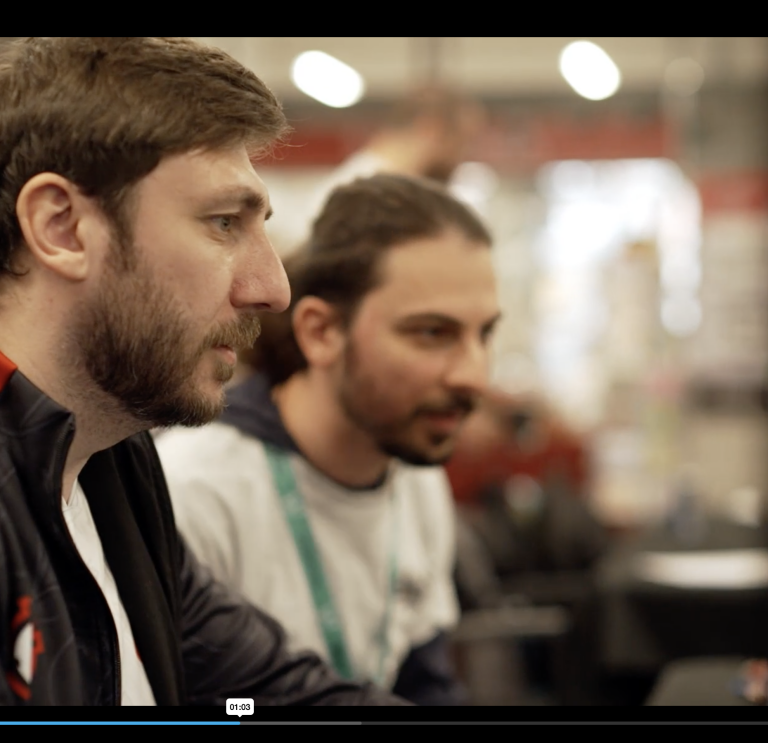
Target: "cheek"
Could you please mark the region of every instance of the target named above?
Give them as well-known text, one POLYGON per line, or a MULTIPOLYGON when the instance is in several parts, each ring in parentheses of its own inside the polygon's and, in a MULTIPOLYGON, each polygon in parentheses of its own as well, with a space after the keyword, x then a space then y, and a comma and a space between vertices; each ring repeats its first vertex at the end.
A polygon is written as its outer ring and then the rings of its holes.
POLYGON ((228 303, 232 286, 232 272, 226 260, 213 260, 214 254, 208 250, 202 250, 190 245, 188 251, 182 252, 169 250, 152 267, 157 283, 165 288, 181 309, 191 317, 211 319, 217 315, 222 307, 228 303))
POLYGON ((221 314, 221 309, 229 303, 231 284, 227 277, 221 276, 212 271, 203 277, 193 276, 185 283, 177 282, 177 295, 185 307, 190 316, 200 318, 204 320, 212 320, 221 314))
POLYGON ((431 396, 439 386, 444 370, 444 364, 440 354, 415 348, 402 342, 382 344, 375 349, 369 348, 363 364, 360 365, 361 376, 367 377, 369 390, 375 398, 395 408, 410 407, 423 401, 423 398, 431 396))

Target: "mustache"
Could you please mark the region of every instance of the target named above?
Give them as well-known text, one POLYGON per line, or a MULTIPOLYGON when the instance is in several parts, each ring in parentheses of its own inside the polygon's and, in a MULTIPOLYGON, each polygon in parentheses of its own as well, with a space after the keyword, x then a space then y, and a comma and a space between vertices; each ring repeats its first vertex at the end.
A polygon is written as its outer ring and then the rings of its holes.
POLYGON ((466 395, 457 395, 450 400, 442 404, 430 404, 419 407, 416 412, 418 414, 437 414, 441 415, 462 414, 468 415, 476 409, 477 405, 477 401, 474 397, 466 395))
POLYGON ((226 346, 238 351, 253 347, 261 333, 261 324, 257 315, 248 315, 231 324, 216 328, 208 335, 202 345, 204 349, 220 346, 226 346))

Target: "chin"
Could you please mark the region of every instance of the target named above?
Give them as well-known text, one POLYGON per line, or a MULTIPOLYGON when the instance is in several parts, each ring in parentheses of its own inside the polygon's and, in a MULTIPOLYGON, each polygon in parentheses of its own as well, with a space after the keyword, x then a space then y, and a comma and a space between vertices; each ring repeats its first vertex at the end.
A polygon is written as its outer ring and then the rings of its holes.
POLYGON ((453 454, 454 446, 453 441, 439 446, 421 446, 402 444, 398 443, 392 444, 382 445, 382 450, 389 456, 394 457, 411 465, 420 466, 434 466, 441 465, 447 462, 453 454))
POLYGON ((235 372, 235 368, 220 362, 215 364, 212 368, 204 366, 199 369, 194 380, 194 396, 206 400, 211 404, 214 404, 216 400, 223 397, 225 388, 227 384, 232 378, 235 372))
POLYGON ((208 381, 207 383, 197 385, 193 388, 189 388, 179 395, 172 406, 173 410, 168 412, 168 416, 175 418, 174 424, 186 427, 200 427, 212 422, 219 416, 225 407, 226 397, 223 383, 208 381))

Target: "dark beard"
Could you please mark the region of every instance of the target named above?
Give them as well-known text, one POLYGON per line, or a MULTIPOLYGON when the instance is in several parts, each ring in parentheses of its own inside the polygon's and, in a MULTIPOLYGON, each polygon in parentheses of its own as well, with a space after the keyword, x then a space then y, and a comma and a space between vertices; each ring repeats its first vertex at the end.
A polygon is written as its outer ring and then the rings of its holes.
MULTIPOLYGON (((347 417, 359 428, 367 433, 373 439, 380 450, 386 455, 416 466, 431 466, 445 463, 453 453, 453 448, 436 455, 424 449, 407 443, 405 434, 412 423, 425 413, 441 413, 460 412, 468 415, 476 406, 476 401, 470 396, 456 391, 451 400, 440 406, 420 406, 406 420, 386 425, 377 424, 371 420, 370 401, 376 407, 375 395, 371 394, 370 386, 360 382, 360 361, 354 345, 350 341, 345 351, 345 361, 344 376, 338 392, 339 403, 347 417)), ((446 435, 440 435, 432 439, 433 446, 440 447, 453 437, 446 435)))
POLYGON ((232 377, 234 369, 217 358, 214 372, 215 379, 222 384, 222 394, 217 400, 206 397, 195 389, 193 378, 204 354, 219 344, 239 348, 254 344, 259 331, 258 319, 254 316, 244 317, 237 325, 218 328, 197 345, 190 344, 188 323, 141 265, 130 271, 111 267, 97 296, 80 314, 72 332, 72 339, 83 361, 85 370, 94 383, 116 401, 122 410, 148 427, 201 426, 213 421, 222 411, 224 404, 223 385, 232 377))
POLYGON ((385 439, 378 442, 380 449, 389 456, 400 460, 408 464, 416 466, 431 466, 443 464, 449 460, 453 453, 452 449, 448 452, 440 456, 428 456, 423 452, 394 441, 389 444, 385 439))

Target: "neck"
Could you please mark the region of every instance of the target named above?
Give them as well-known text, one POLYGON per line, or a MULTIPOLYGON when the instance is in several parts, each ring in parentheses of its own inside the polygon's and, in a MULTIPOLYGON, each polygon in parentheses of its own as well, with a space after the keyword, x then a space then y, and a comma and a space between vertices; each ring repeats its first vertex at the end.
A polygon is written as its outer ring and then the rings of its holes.
POLYGON ((381 479, 385 474, 390 458, 381 451, 373 439, 350 420, 339 405, 333 392, 309 371, 297 374, 274 390, 273 396, 286 428, 306 458, 319 470, 327 476, 345 486, 356 488, 367 487, 381 479))
POLYGON ((29 334, 22 331, 23 327, 45 327, 53 324, 42 322, 38 324, 13 323, 11 318, 3 318, 0 334, 0 349, 34 385, 55 402, 75 415, 76 427, 75 435, 66 458, 62 481, 62 497, 69 502, 73 486, 83 467, 94 453, 106 449, 143 428, 137 422, 121 410, 113 398, 95 387, 75 361, 69 358, 61 342, 61 337, 54 332, 49 333, 32 344, 21 343, 18 339, 27 339, 29 334), (60 349, 62 353, 51 352, 51 349, 60 349))

